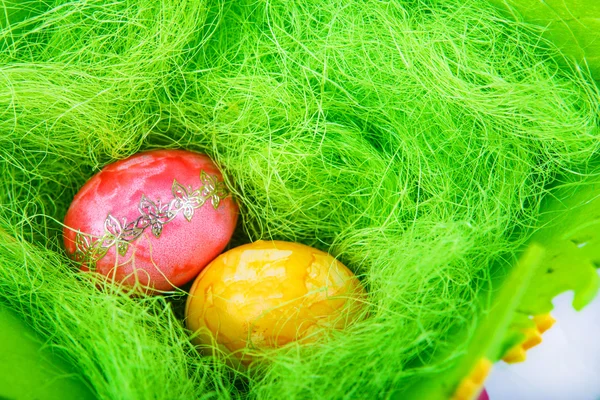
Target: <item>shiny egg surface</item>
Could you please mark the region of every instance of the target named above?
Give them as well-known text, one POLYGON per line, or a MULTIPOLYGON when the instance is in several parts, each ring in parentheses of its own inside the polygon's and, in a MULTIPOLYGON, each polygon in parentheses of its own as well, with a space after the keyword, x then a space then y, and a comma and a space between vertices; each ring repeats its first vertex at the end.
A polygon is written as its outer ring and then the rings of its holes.
POLYGON ((234 231, 238 214, 238 208, 225 186, 221 172, 208 156, 184 150, 157 150, 137 154, 107 166, 89 180, 76 195, 65 216, 63 234, 65 247, 70 257, 79 262, 83 271, 93 270, 129 286, 139 285, 154 290, 170 290, 191 280, 226 247, 234 231))
POLYGON ((196 344, 205 345, 215 343, 227 353, 233 353, 246 364, 252 359, 244 353, 249 349, 275 348, 297 340, 311 341, 317 338, 323 328, 342 329, 360 315, 361 301, 365 294, 362 285, 351 271, 329 254, 302 244, 278 241, 258 241, 226 251, 208 265, 196 279, 188 297, 186 312, 186 325, 194 333, 193 340, 196 344))

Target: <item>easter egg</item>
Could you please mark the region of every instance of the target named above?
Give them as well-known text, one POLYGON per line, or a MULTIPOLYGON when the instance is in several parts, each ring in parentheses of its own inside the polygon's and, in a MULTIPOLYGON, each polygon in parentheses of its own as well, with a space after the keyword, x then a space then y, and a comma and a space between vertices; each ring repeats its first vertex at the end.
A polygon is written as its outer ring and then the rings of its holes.
POLYGON ((186 326, 193 332, 192 341, 199 345, 209 345, 214 342, 224 351, 246 364, 252 361, 252 356, 247 353, 248 349, 270 349, 282 346, 293 341, 311 342, 317 339, 324 329, 341 329, 360 317, 365 293, 361 283, 351 271, 329 254, 301 244, 278 241, 259 241, 234 248, 220 255, 206 267, 196 279, 190 291, 186 306, 186 326))
POLYGON ((478 398, 478 400, 490 400, 487 391, 484 389, 483 389, 478 398))
POLYGON ((238 213, 238 208, 225 186, 221 172, 208 156, 183 150, 157 150, 137 154, 107 166, 89 180, 75 196, 65 216, 63 233, 65 248, 70 257, 80 264, 83 271, 95 271, 115 281, 131 286, 139 285, 154 290, 170 290, 191 280, 226 247, 234 231, 238 213))

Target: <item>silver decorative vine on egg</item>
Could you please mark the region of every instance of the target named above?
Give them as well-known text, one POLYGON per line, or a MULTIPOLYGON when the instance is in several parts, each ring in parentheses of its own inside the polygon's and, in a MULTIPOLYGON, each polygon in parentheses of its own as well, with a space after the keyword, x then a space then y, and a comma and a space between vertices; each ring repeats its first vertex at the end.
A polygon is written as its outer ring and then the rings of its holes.
POLYGON ((201 208, 208 200, 216 210, 229 193, 224 183, 218 180, 218 177, 201 171, 200 176, 201 185, 195 189, 190 186, 184 186, 174 179, 171 190, 173 197, 170 202, 164 204, 159 200, 155 202, 143 194, 138 205, 140 216, 128 223, 125 217, 120 220, 109 213, 104 222, 104 233, 99 237, 78 231, 75 238, 76 250, 70 255, 72 259, 85 265, 91 270, 95 269, 96 262, 103 258, 111 247, 115 246, 119 255, 124 256, 127 252, 131 243, 141 236, 148 227, 155 237, 159 238, 165 225, 174 219, 181 213, 189 223, 192 219, 196 209, 201 208))

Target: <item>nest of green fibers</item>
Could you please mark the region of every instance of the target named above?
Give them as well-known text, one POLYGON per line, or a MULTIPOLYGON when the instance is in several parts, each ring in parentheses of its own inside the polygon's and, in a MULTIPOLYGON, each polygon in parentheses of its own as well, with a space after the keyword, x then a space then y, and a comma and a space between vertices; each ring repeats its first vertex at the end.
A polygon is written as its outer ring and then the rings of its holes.
POLYGON ((600 146, 597 87, 580 68, 560 69, 554 60, 561 55, 527 26, 501 18, 485 1, 315 1, 91 0, 34 2, 22 0, 4 14, 0 38, 0 299, 18 312, 73 364, 101 399, 304 398, 385 398, 453 365, 463 348, 452 341, 457 332, 471 332, 485 306, 478 300, 489 288, 494 269, 508 266, 535 225, 540 199, 557 175, 585 172, 600 146), (223 169, 228 185, 240 205, 240 224, 233 243, 264 239, 297 241, 331 252, 356 273, 368 289, 368 317, 342 332, 335 332, 311 346, 290 345, 268 356, 262 367, 236 373, 219 359, 197 354, 178 316, 182 293, 153 297, 132 297, 79 273, 62 249, 61 222, 77 189, 104 165, 146 149, 181 148, 208 153, 223 169))

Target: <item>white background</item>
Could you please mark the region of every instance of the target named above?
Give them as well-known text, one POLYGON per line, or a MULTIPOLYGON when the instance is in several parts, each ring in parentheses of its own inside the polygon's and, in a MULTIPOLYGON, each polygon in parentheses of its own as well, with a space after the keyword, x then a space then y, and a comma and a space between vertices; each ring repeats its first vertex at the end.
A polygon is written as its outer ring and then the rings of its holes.
POLYGON ((571 307, 572 291, 556 297, 553 303, 555 307, 551 314, 557 321, 552 328, 543 334, 543 342, 527 352, 527 360, 523 363, 516 364, 496 363, 485 385, 491 400, 600 400, 600 293, 594 301, 578 313, 571 307))

